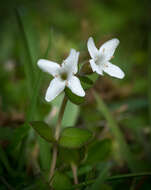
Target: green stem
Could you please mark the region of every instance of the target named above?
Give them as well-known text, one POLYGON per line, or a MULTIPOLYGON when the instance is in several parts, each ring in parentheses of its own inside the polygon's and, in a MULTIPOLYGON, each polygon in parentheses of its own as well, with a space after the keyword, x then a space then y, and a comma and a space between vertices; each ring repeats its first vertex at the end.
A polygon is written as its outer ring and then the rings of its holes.
MULTIPOLYGON (((76 164, 72 162, 71 164, 72 174, 73 172, 74 184, 77 185, 78 184, 78 180, 77 169, 77 165, 76 164)), ((78 189, 77 188, 77 190, 78 190, 78 189)))
POLYGON ((56 165, 57 158, 58 148, 56 144, 54 144, 53 147, 52 159, 50 171, 49 182, 51 182, 52 178, 53 177, 56 165))
MULTIPOLYGON (((136 173, 128 174, 119 175, 108 177, 105 179, 108 181, 118 180, 122 180, 131 178, 142 177, 147 176, 151 176, 151 172, 144 172, 140 173, 136 173)), ((90 181, 86 181, 80 184, 76 185, 75 185, 70 189, 74 189, 79 188, 85 186, 87 186, 91 184, 95 183, 96 180, 88 180, 90 181)))
MULTIPOLYGON (((55 138, 57 142, 59 139, 61 128, 61 124, 63 117, 65 109, 67 102, 68 98, 67 100, 66 94, 63 99, 61 107, 59 112, 58 119, 55 130, 55 138)), ((57 144, 55 143, 53 146, 53 150, 52 159, 50 171, 49 181, 51 181, 52 177, 53 177, 56 165, 57 158, 58 148, 57 144)))
POLYGON ((62 104, 59 112, 58 119, 55 132, 55 139, 58 141, 60 133, 61 128, 61 124, 63 117, 65 109, 67 102, 68 99, 67 98, 65 94, 63 101, 62 100, 62 104))

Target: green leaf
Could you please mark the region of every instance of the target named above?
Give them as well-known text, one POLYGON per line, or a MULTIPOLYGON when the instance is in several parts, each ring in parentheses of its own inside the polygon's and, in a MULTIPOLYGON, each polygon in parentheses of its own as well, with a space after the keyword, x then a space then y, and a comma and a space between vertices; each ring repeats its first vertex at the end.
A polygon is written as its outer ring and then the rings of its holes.
POLYGON ((73 93, 72 93, 70 89, 66 87, 65 90, 65 92, 67 96, 71 102, 78 105, 83 103, 85 99, 86 98, 78 96, 73 93))
POLYGON ((99 75, 98 74, 93 72, 92 74, 87 77, 94 83, 96 82, 99 77, 99 75))
POLYGON ((84 89, 85 90, 86 90, 92 87, 93 83, 93 81, 87 77, 85 76, 80 76, 79 78, 81 82, 81 84, 84 89))
POLYGON ((55 172, 52 183, 52 187, 56 190, 61 190, 70 189, 72 186, 70 179, 64 174, 60 172, 55 172))
POLYGON ((70 162, 78 163, 80 159, 80 157, 79 153, 77 149, 71 149, 60 147, 59 154, 59 158, 64 162, 68 164, 72 163, 70 162))
POLYGON ((30 126, 34 128, 39 135, 47 141, 50 142, 54 141, 52 128, 51 128, 45 123, 41 121, 32 121, 34 122, 30 122, 30 126))
POLYGON ((88 149, 88 154, 86 162, 89 164, 95 164, 103 160, 107 159, 111 151, 111 140, 109 139, 105 139, 101 141, 97 141, 90 145, 88 149))
POLYGON ((92 136, 92 133, 90 131, 83 129, 72 127, 68 127, 70 128, 65 128, 62 132, 61 136, 59 140, 59 144, 64 147, 69 148, 79 148, 83 146, 83 145, 89 141, 92 136))
POLYGON ((0 161, 6 169, 9 175, 10 173, 11 176, 15 176, 16 175, 16 171, 12 169, 11 164, 9 161, 6 153, 1 146, 0 144, 0 161))

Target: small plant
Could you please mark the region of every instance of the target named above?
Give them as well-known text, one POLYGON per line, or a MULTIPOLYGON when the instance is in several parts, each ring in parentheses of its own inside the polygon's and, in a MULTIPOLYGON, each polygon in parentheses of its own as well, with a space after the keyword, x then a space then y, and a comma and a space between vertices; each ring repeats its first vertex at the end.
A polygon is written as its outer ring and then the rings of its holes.
MULTIPOLYGON (((111 148, 111 144, 109 139, 105 139, 100 141, 96 140, 95 136, 92 131, 84 128, 79 128, 75 126, 67 126, 62 129, 61 126, 63 117, 66 107, 68 100, 78 104, 80 107, 79 103, 84 101, 85 91, 85 86, 87 86, 87 89, 92 87, 95 81, 94 82, 90 79, 88 73, 87 75, 83 72, 81 72, 82 66, 78 72, 78 64, 79 52, 73 49, 71 49, 69 56, 63 61, 61 65, 57 63, 43 59, 38 60, 38 64, 39 68, 48 73, 54 77, 50 83, 45 96, 45 100, 49 102, 56 98, 60 93, 64 91, 64 97, 60 109, 57 122, 55 128, 52 128, 47 124, 42 121, 37 121, 31 122, 31 125, 41 137, 52 144, 52 158, 48 180, 50 186, 57 190, 58 189, 70 189, 72 186, 70 181, 67 175, 63 172, 70 166, 72 171, 73 178, 76 185, 78 184, 78 168, 82 166, 91 165, 100 161, 106 158, 110 152, 111 148)), ((104 71, 105 72, 114 77, 123 79, 124 75, 123 71, 118 67, 110 63, 109 61, 113 56, 115 50, 119 43, 119 39, 113 39, 103 44, 98 50, 95 45, 92 37, 90 37, 87 44, 91 59, 89 60, 92 71, 97 73, 102 76, 104 71)))

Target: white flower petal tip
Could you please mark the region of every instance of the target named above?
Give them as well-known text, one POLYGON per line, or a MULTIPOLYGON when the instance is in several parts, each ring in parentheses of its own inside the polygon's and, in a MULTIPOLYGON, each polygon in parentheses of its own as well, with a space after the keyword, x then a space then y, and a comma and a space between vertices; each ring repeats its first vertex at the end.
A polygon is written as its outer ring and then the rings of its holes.
POLYGON ((94 60, 95 58, 96 57, 97 57, 99 52, 95 45, 94 41, 92 37, 89 37, 87 44, 88 50, 90 55, 94 60))
POLYGON ((62 66, 65 68, 63 69, 70 70, 71 73, 76 74, 78 71, 78 66, 79 52, 78 53, 75 49, 71 49, 68 57, 64 60, 62 66))
POLYGON ((56 98, 56 96, 57 96, 64 90, 65 86, 65 82, 60 80, 61 79, 55 78, 50 82, 50 84, 46 92, 45 100, 48 102, 49 102, 56 98))
POLYGON ((104 68, 103 71, 104 69, 104 73, 105 72, 111 76, 116 78, 123 79, 125 75, 123 71, 117 66, 113 64, 108 62, 104 68))
POLYGON ((85 96, 85 92, 82 87, 80 81, 76 76, 72 76, 68 82, 67 86, 69 87, 72 92, 78 96, 84 97, 85 96))
POLYGON ((53 76, 55 76, 57 74, 60 67, 60 65, 55 62, 43 59, 39 59, 41 60, 38 60, 37 64, 41 70, 42 69, 45 73, 46 72, 52 75, 53 76))
POLYGON ((104 60, 109 61, 113 56, 116 49, 120 42, 117 38, 113 38, 115 39, 112 39, 106 42, 100 47, 99 52, 102 56, 103 54, 104 60))

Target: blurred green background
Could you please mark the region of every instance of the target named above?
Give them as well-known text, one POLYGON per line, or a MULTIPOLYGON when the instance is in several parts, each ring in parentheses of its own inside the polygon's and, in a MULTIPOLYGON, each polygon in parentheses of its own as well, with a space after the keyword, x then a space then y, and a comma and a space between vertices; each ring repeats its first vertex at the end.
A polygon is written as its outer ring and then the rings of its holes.
MULTIPOLYGON (((140 171, 151 171, 151 67, 150 63, 151 57, 151 4, 150 0, 139 1, 135 0, 65 0, 14 1, 5 0, 0 2, 0 177, 1 175, 0 190, 7 189, 4 180, 8 180, 18 189, 23 189, 23 187, 31 183, 30 173, 32 166, 32 158, 28 157, 33 154, 33 146, 35 146, 34 133, 32 130, 28 138, 24 141, 24 132, 27 133, 25 128, 19 129, 25 121, 36 120, 44 120, 54 125, 62 96, 59 97, 49 104, 45 102, 44 97, 46 89, 51 79, 49 75, 40 73, 36 63, 39 58, 47 57, 48 59, 59 62, 67 56, 71 47, 80 52, 80 62, 89 61, 89 55, 87 49, 87 40, 90 36, 94 37, 97 47, 98 47, 104 42, 115 37, 120 40, 120 44, 116 51, 112 62, 120 67, 125 73, 125 78, 121 80, 105 75, 97 80, 93 87, 108 107, 122 132, 127 143, 139 162, 141 167, 140 171), (14 174, 14 170, 20 172, 20 175, 14 174), (20 180, 20 185, 17 186, 17 180, 20 180), (35 92, 37 100, 33 98, 35 92), (38 80, 39 87, 35 85, 38 80)), ((107 137, 112 140, 113 148, 113 152, 110 158, 115 163, 111 173, 116 174, 129 172, 130 168, 119 153, 117 147, 117 140, 110 131, 105 117, 97 107, 96 101, 91 89, 86 92, 86 101, 80 108, 70 102, 63 121, 63 126, 85 126, 91 130, 96 130, 99 138, 107 137), (98 132, 103 130, 103 134, 98 132)), ((50 146, 39 137, 38 142, 40 148, 40 152, 38 152, 40 164, 43 170, 47 170, 50 165, 50 146)), ((138 189, 150 190, 149 178, 140 180, 138 189)), ((112 188, 119 189, 123 184, 127 184, 122 189, 129 189, 130 181, 116 183, 112 188)))

